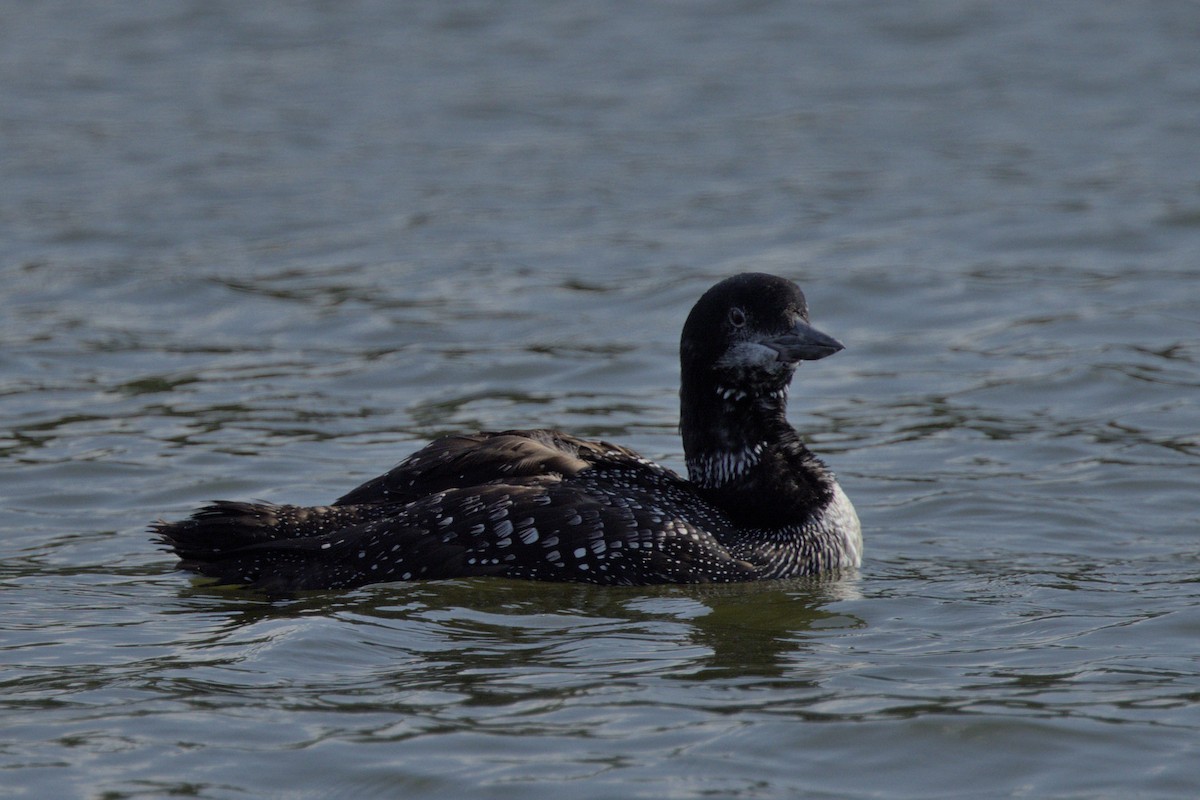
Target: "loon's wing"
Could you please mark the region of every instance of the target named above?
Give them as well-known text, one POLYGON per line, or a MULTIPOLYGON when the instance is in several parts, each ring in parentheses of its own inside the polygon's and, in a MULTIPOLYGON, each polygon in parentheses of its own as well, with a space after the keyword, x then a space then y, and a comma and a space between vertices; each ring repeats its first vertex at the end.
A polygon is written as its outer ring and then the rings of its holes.
POLYGON ((556 431, 540 430, 509 430, 446 437, 435 441, 413 454, 387 473, 368 481, 339 498, 333 505, 340 506, 374 503, 412 502, 432 493, 453 488, 483 485, 493 481, 526 478, 546 475, 571 476, 605 459, 618 458, 639 459, 634 451, 604 442, 589 441, 556 431))
POLYGON ((227 583, 245 585, 271 592, 345 588, 392 581, 496 575, 537 580, 565 580, 612 584, 745 580, 757 574, 757 567, 731 555, 712 533, 687 520, 697 515, 689 503, 632 486, 600 492, 592 482, 566 481, 555 475, 441 491, 411 503, 300 509, 229 504, 202 512, 189 521, 159 528, 158 534, 182 559, 181 566, 227 583), (282 530, 276 539, 247 521, 251 512, 262 515, 263 522, 304 517, 311 525, 308 536, 282 530), (324 518, 355 520, 343 527, 320 525, 318 521, 324 518))

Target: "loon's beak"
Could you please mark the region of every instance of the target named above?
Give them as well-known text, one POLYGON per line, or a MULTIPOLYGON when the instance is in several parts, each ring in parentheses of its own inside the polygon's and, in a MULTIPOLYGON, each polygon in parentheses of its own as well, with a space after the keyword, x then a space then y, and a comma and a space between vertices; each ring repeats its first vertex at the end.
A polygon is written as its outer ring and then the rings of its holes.
POLYGON ((776 351, 778 355, 778 360, 792 363, 804 360, 818 360, 834 354, 845 348, 838 340, 821 332, 802 321, 798 321, 792 330, 780 336, 763 341, 762 344, 776 351))

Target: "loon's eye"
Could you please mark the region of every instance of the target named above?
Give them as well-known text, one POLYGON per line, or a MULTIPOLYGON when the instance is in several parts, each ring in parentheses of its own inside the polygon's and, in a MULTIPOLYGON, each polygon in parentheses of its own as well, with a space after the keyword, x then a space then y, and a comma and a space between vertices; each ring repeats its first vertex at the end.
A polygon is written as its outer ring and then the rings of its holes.
POLYGON ((740 328, 744 326, 746 322, 746 315, 739 307, 732 307, 729 312, 728 317, 730 324, 735 328, 740 328))

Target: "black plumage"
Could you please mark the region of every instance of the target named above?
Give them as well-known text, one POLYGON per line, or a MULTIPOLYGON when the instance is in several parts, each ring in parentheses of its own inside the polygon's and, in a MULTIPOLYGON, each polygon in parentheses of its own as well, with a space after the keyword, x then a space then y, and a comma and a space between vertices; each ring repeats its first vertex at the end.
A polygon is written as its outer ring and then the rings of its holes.
POLYGON ((379 582, 491 575, 540 580, 627 584, 725 582, 805 575, 859 564, 862 538, 856 514, 830 472, 801 442, 785 415, 788 388, 799 360, 818 360, 843 348, 837 341, 810 327, 804 295, 792 281, 750 272, 721 281, 702 296, 689 315, 681 336, 681 430, 690 481, 626 448, 546 430, 516 430, 445 437, 428 445, 387 473, 357 487, 328 506, 306 507, 219 501, 201 509, 183 522, 157 522, 151 530, 180 557, 180 567, 227 582, 277 592, 311 589, 341 589, 379 582))

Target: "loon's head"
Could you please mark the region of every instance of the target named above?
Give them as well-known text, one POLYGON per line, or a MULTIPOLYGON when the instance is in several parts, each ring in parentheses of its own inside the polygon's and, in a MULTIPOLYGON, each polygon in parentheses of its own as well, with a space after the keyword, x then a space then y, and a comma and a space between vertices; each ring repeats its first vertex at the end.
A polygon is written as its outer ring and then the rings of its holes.
POLYGON ((680 353, 685 385, 692 380, 713 384, 720 393, 745 396, 779 393, 786 389, 800 361, 821 359, 844 349, 839 341, 809 326, 806 297, 796 284, 784 278, 762 273, 743 273, 717 283, 700 298, 691 311, 683 328, 680 353))

